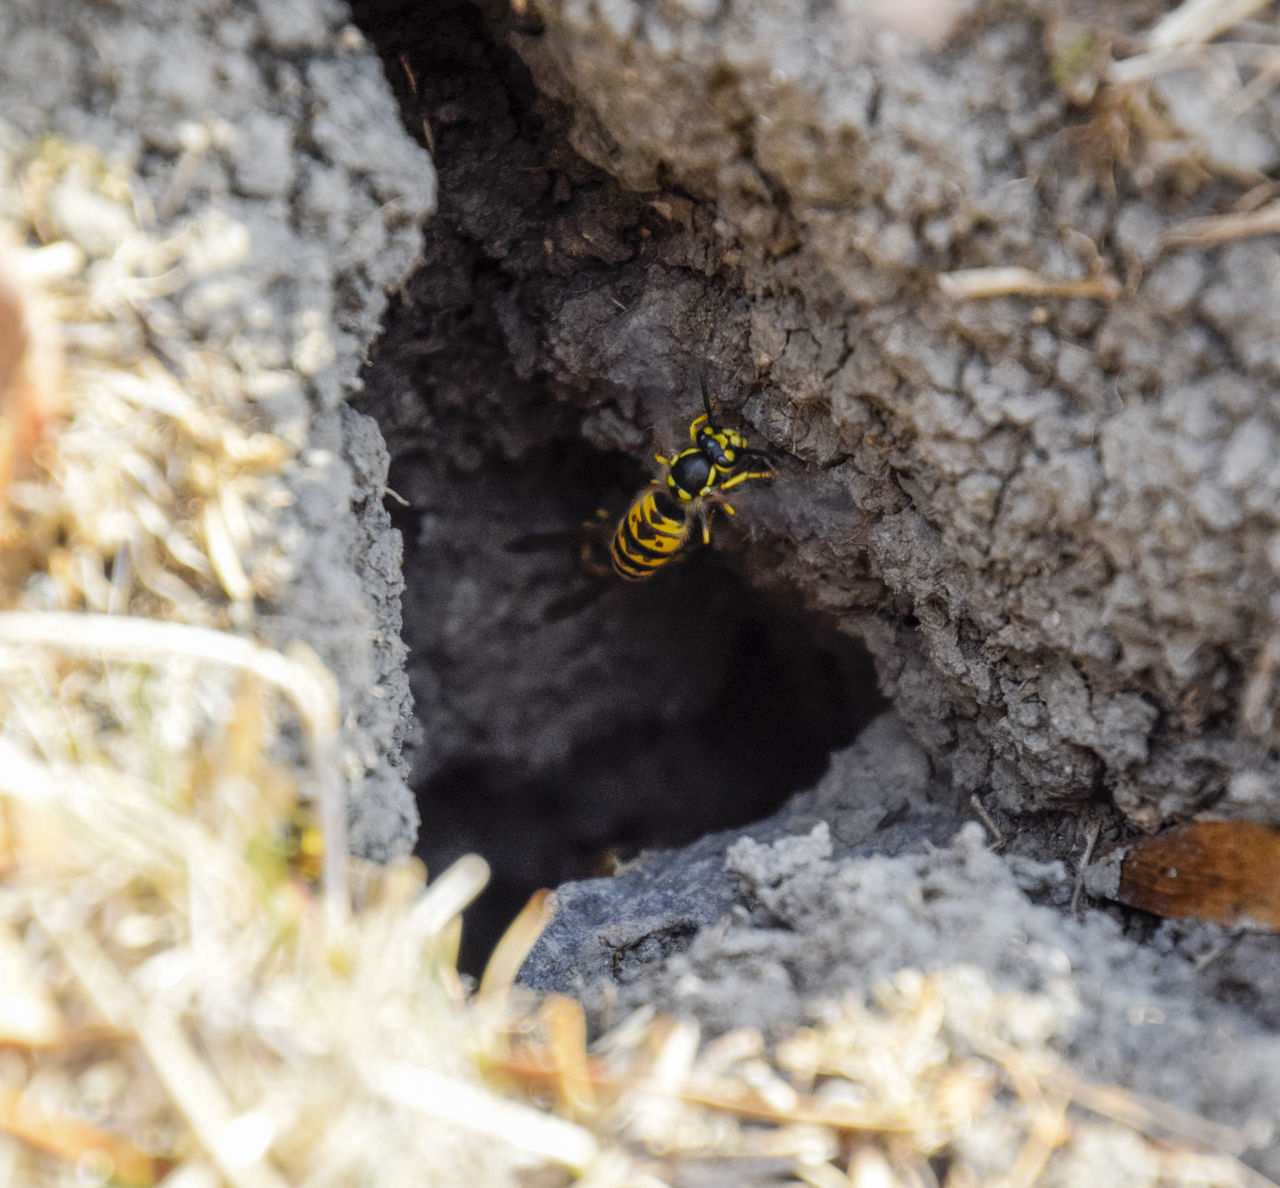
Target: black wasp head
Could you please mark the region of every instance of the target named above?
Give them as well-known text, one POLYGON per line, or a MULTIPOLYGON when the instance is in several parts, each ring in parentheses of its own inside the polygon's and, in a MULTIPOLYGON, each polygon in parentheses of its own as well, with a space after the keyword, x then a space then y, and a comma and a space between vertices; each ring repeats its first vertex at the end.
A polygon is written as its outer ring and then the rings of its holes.
POLYGON ((746 447, 746 441, 738 432, 717 427, 708 422, 699 429, 698 448, 713 466, 722 471, 731 470, 739 464, 742 454, 746 447))

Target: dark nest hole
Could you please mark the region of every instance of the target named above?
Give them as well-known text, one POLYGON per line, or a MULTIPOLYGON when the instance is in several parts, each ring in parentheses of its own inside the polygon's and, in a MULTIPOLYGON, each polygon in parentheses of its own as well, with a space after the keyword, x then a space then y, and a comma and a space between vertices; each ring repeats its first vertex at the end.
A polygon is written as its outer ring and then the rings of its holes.
POLYGON ((480 852, 494 867, 492 886, 469 919, 462 965, 474 970, 532 890, 599 873, 642 848, 677 845, 761 818, 821 777, 831 751, 848 743, 881 706, 870 661, 855 643, 751 588, 739 558, 767 528, 770 491, 743 492, 737 522, 719 521, 715 544, 643 585, 609 583, 574 613, 549 619, 546 610, 585 586, 572 548, 513 553, 509 542, 532 533, 573 532, 603 504, 616 514, 650 474, 651 436, 673 446, 699 408, 695 376, 700 355, 709 354, 728 420, 746 341, 723 334, 736 302, 732 275, 708 275, 696 218, 673 224, 655 213, 653 195, 629 194, 566 147, 570 114, 538 95, 521 61, 503 42, 505 9, 448 0, 429 9, 395 0, 355 3, 359 24, 381 53, 410 131, 431 145, 440 179, 439 213, 428 228, 425 262, 391 310, 356 406, 378 419, 392 455, 391 488, 406 504, 388 504, 405 540, 404 632, 420 729, 410 759, 423 820, 418 853, 435 872, 464 852, 480 852), (688 345, 691 324, 705 347, 688 345))
POLYGON ((848 744, 880 705, 869 660, 857 645, 752 590, 728 554, 705 549, 642 587, 610 582, 570 616, 547 619, 547 608, 577 590, 592 593, 568 548, 515 554, 506 545, 527 533, 575 525, 604 493, 615 498, 636 466, 564 441, 517 466, 488 455, 469 473, 452 465, 448 453, 413 451, 395 459, 389 485, 410 503, 395 516, 405 539, 404 633, 421 733, 412 751, 413 781, 423 819, 417 854, 436 872, 466 851, 484 854, 493 868, 492 886, 468 918, 463 967, 476 970, 511 917, 535 889, 602 873, 646 847, 677 845, 764 817, 821 776, 832 749, 848 744))

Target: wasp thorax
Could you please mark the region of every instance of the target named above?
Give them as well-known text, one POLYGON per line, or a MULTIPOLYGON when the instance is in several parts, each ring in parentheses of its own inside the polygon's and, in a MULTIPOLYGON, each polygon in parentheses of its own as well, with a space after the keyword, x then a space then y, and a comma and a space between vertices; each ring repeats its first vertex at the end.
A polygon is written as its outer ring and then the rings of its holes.
POLYGON ((689 449, 678 456, 671 468, 669 479, 669 484, 691 495, 699 495, 708 484, 716 464, 703 450, 695 450, 689 449))

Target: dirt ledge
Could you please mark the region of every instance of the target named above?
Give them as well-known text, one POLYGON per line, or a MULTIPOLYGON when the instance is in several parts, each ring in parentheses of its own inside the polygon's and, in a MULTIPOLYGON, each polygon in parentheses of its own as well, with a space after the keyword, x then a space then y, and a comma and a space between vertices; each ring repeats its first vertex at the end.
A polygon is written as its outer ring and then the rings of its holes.
MULTIPOLYGON (((404 136, 378 64, 340 4, 288 3, 246 7, 217 0, 180 6, 140 2, 106 7, 51 6, 23 1, 0 12, 4 118, 18 137, 56 136, 97 147, 107 164, 124 174, 157 233, 177 234, 212 217, 225 222, 228 240, 244 246, 175 298, 158 296, 141 311, 150 324, 164 326, 181 349, 221 352, 237 366, 248 401, 237 413, 247 425, 281 436, 297 452, 290 476, 293 506, 274 510, 276 540, 287 559, 274 599, 257 609, 256 627, 280 647, 302 639, 340 679, 345 720, 343 769, 350 795, 354 847, 372 857, 387 857, 410 848, 418 819, 399 752, 411 719, 399 627, 399 545, 381 501, 388 457, 375 428, 344 406, 391 291, 420 254, 421 222, 434 206, 434 175, 428 157, 404 136)), ((101 212, 85 204, 65 212, 87 231, 101 212)))

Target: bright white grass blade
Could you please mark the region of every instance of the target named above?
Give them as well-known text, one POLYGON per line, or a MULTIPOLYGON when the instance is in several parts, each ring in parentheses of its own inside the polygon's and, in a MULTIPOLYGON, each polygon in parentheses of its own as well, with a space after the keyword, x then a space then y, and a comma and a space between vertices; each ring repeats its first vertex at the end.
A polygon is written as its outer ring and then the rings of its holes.
POLYGON ((179 656, 248 672, 279 691, 294 704, 304 728, 325 838, 325 900, 331 921, 338 926, 348 914, 346 815, 335 754, 338 723, 338 700, 334 679, 309 652, 294 659, 243 637, 202 627, 139 618, 59 612, 0 612, 0 669, 23 667, 22 651, 37 648, 96 658, 110 658, 127 662, 162 662, 179 656))
POLYGON ((581 1174, 599 1156, 599 1143, 588 1130, 567 1121, 502 1098, 479 1087, 412 1065, 396 1062, 382 1062, 365 1072, 366 1083, 379 1096, 418 1111, 490 1136, 508 1143, 524 1153, 559 1163, 581 1174))
POLYGON ((1188 45, 1207 42, 1234 25, 1248 18, 1267 4, 1269 0, 1185 0, 1185 2, 1161 19, 1152 29, 1147 38, 1150 51, 1165 51, 1188 45))
POLYGON ((414 943, 419 945, 438 934, 468 907, 484 889, 489 881, 490 867, 479 855, 469 854, 460 858, 429 884, 418 902, 411 908, 406 921, 406 935, 414 943))

